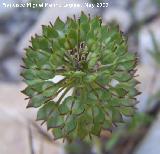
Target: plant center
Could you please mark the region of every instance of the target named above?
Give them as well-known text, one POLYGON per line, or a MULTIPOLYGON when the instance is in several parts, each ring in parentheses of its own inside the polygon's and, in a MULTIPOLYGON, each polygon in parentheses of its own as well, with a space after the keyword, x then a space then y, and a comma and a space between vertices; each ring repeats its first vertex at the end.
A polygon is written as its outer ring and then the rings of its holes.
POLYGON ((79 70, 83 71, 86 70, 87 63, 85 62, 87 62, 87 58, 88 54, 87 47, 84 42, 82 42, 78 45, 79 46, 68 51, 70 55, 74 62, 74 69, 77 71, 81 71, 79 70))

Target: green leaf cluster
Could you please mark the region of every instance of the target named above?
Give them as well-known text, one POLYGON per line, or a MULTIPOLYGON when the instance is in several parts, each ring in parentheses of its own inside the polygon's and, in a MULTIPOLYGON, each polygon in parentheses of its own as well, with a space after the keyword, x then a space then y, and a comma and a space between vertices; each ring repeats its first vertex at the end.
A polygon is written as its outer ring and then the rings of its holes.
POLYGON ((100 136, 101 131, 112 127, 124 121, 124 117, 131 117, 135 112, 136 97, 139 93, 135 87, 139 82, 134 79, 135 69, 137 59, 133 53, 129 53, 127 49, 127 43, 125 38, 121 33, 117 26, 113 24, 109 25, 103 25, 101 19, 98 17, 91 18, 82 12, 79 19, 71 18, 68 17, 66 22, 61 21, 58 17, 54 24, 46 25, 42 25, 42 36, 37 35, 31 38, 31 45, 26 50, 26 54, 23 60, 24 64, 22 74, 27 85, 26 89, 22 91, 29 99, 28 107, 33 107, 38 108, 37 120, 42 120, 53 133, 56 140, 57 139, 62 138, 71 141, 77 138, 84 140, 89 140, 96 136, 100 136), (63 79, 56 83, 51 81, 56 75, 60 75, 64 77, 63 79), (73 91, 70 96, 67 95, 69 91, 73 91))

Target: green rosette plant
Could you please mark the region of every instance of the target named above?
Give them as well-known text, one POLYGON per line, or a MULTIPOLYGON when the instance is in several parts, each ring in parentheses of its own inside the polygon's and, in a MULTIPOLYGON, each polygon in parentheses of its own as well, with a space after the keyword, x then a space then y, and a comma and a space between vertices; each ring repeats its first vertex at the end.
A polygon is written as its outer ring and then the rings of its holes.
POLYGON ((103 26, 101 18, 97 17, 92 18, 86 15, 82 12, 79 18, 67 18, 66 22, 61 21, 58 17, 54 24, 50 23, 50 25, 42 26, 42 36, 37 35, 31 38, 31 45, 26 49, 26 54, 23 60, 24 64, 22 73, 21 73, 27 86, 22 92, 26 95, 29 102, 27 107, 31 107, 38 108, 37 119, 47 124, 48 130, 52 131, 55 138, 56 139, 62 138, 68 141, 72 141, 77 138, 84 140, 92 139, 95 136, 100 136, 101 131, 115 126, 119 123, 124 122, 124 117, 130 117, 135 114, 135 109, 136 100, 135 96, 139 94, 135 87, 139 82, 134 79, 136 62, 137 60, 135 54, 128 52, 127 45, 127 41, 120 31, 118 27, 113 24, 103 26), (53 78, 60 75, 63 78, 58 82, 53 82, 53 78))

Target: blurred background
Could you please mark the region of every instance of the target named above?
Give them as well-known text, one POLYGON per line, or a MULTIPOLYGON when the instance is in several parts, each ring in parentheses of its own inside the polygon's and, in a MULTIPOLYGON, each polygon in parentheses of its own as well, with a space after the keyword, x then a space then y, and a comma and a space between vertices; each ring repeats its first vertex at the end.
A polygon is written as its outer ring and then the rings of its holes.
POLYGON ((0 138, 0 154, 62 154, 66 153, 71 154, 99 154, 103 153, 118 154, 129 154, 133 153, 138 154, 160 154, 160 69, 160 0, 87 0, 1 0, 0 3, 0 138), (74 13, 78 17, 81 10, 94 16, 97 15, 102 17, 104 23, 108 23, 114 21, 118 23, 122 32, 128 37, 128 51, 137 53, 139 60, 137 68, 137 78, 141 83, 137 88, 143 93, 136 98, 140 101, 138 105, 137 103, 138 113, 130 123, 125 128, 116 130, 113 133, 112 138, 106 131, 100 141, 95 141, 93 148, 83 143, 77 142, 73 145, 64 148, 65 144, 60 144, 62 141, 54 142, 50 133, 46 133, 46 128, 43 128, 34 121, 36 117, 36 109, 25 109, 27 103, 24 99, 24 95, 20 91, 26 87, 20 76, 22 60, 21 60, 25 53, 23 49, 29 45, 29 41, 32 35, 41 33, 41 25, 48 24, 55 21, 58 16, 63 20, 65 20, 67 16, 73 16, 74 13), (35 7, 42 2, 58 4, 80 4, 84 7, 79 8, 79 7, 35 7), (8 4, 22 4, 31 3, 34 8, 28 7, 4 7, 8 4), (93 3, 95 7, 93 8, 85 6, 87 2, 89 4, 93 3), (100 3, 103 3, 102 8, 100 3), (105 6, 108 2, 108 7, 105 6))

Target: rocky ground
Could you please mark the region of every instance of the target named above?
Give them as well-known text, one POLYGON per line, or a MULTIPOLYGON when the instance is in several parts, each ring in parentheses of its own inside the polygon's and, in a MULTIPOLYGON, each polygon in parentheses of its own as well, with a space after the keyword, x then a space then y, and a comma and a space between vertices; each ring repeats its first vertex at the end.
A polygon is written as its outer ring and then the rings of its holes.
MULTIPOLYGON (((54 22, 57 16, 65 20, 66 16, 75 13, 79 15, 80 9, 65 9, 60 8, 41 10, 26 9, 10 9, 6 11, 6 9, 0 9, 0 133, 1 137, 0 144, 0 154, 29 154, 31 149, 31 143, 32 143, 35 154, 42 154, 47 152, 47 154, 63 154, 63 148, 59 145, 51 144, 48 137, 45 138, 40 135, 39 130, 33 123, 36 111, 32 109, 25 110, 26 104, 23 94, 20 93, 20 90, 24 89, 25 85, 21 82, 22 80, 19 75, 21 70, 20 65, 22 63, 21 59, 24 54, 24 48, 28 45, 31 35, 41 32, 41 24, 47 24, 51 21, 54 22)), ((151 93, 155 93, 160 87, 160 82, 157 81, 160 76, 160 72, 153 70, 153 61, 147 53, 147 50, 153 47, 148 30, 152 29, 156 35, 157 39, 159 39, 160 33, 159 27, 160 23, 160 19, 157 19, 149 25, 142 27, 137 37, 136 41, 130 37, 129 39, 130 49, 138 51, 140 58, 140 64, 138 68, 139 80, 143 83, 138 87, 143 93, 138 98, 140 101, 138 107, 140 111, 144 111, 148 105, 146 103, 151 93), (135 48, 134 42, 139 41, 139 46, 135 48), (153 86, 153 78, 155 82, 153 86), (156 78, 154 77, 156 72, 156 78)), ((135 20, 139 20, 152 14, 157 11, 157 7, 151 3, 151 0, 141 0, 134 8, 136 14, 133 21, 132 15, 129 11, 129 4, 127 0, 122 2, 113 0, 108 8, 100 10, 96 9, 94 10, 84 9, 85 12, 91 12, 91 14, 98 14, 102 16, 105 23, 115 19, 120 25, 121 29, 125 32, 135 20), (150 9, 145 10, 146 7, 150 9)), ((158 116, 146 137, 137 149, 135 153, 138 154, 156 154, 160 153, 159 139, 160 137, 160 116, 158 116)), ((64 0, 58 1, 56 2, 64 2, 64 0)))
MULTIPOLYGON (((51 141, 46 137, 42 137, 42 134, 40 133, 38 128, 34 126, 34 121, 36 117, 35 113, 37 113, 33 110, 26 110, 26 101, 24 101, 24 96, 20 91, 26 86, 23 84, 2 84, 1 82, 0 91, 1 95, 0 96, 0 132, 1 137, 0 144, 0 153, 3 154, 11 154, 9 153, 16 154, 29 154, 31 149, 31 146, 34 150, 36 154, 63 154, 63 151, 61 147, 57 144, 51 143, 51 141), (32 132, 31 134, 30 132, 30 128, 32 132), (32 143, 32 146, 30 144, 32 143)), ((45 128, 44 131, 46 130, 45 128)))

